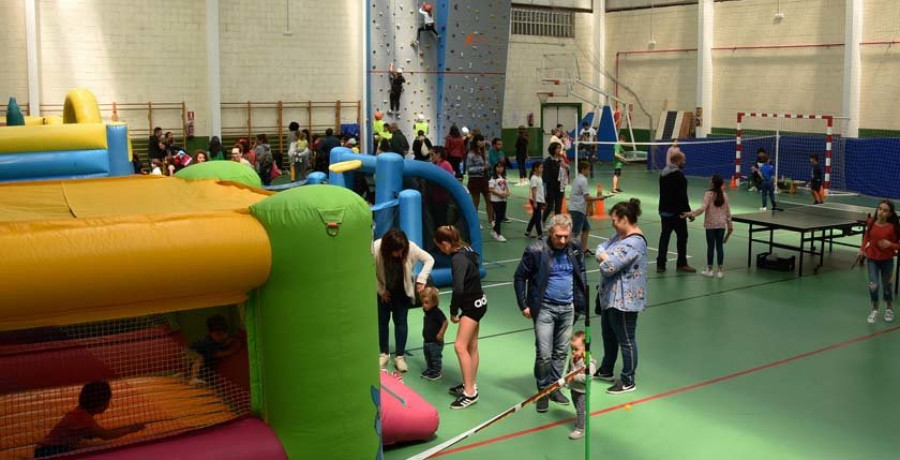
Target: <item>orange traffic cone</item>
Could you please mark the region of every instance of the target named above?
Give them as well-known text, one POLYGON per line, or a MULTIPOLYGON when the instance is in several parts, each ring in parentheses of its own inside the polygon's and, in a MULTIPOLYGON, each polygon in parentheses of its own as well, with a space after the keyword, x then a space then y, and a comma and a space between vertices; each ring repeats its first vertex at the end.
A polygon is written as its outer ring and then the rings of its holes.
POLYGON ((735 176, 734 175, 731 179, 730 185, 730 189, 734 189, 738 188, 738 186, 737 181, 735 176))
MULTIPOLYGON (((594 201, 594 217, 602 219, 607 217, 605 210, 605 200, 594 201)), ((602 185, 598 183, 597 187, 596 196, 599 197, 603 196, 602 185)))

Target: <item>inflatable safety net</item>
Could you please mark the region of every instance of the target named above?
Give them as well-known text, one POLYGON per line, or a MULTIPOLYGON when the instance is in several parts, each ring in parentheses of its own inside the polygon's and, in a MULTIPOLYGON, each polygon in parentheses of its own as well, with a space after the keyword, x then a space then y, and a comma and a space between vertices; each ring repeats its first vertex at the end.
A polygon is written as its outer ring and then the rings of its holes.
POLYGON ((0 332, 0 459, 44 458, 66 453, 100 449, 169 436, 226 422, 249 413, 249 369, 245 336, 237 307, 215 308, 98 322, 0 332))

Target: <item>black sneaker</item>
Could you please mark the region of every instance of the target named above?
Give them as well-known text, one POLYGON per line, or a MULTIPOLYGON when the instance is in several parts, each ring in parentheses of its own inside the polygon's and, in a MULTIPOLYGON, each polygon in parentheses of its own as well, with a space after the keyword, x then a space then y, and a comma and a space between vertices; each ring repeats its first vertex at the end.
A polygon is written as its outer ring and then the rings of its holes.
POLYGON ((625 385, 621 382, 617 382, 613 385, 606 389, 606 393, 616 395, 631 392, 636 389, 636 385, 633 383, 629 385, 625 385))
POLYGON ((613 373, 604 373, 600 370, 596 370, 598 371, 593 374, 593 378, 596 379, 609 382, 614 382, 615 380, 613 373))
MULTIPOLYGON (((453 395, 454 396, 463 396, 464 394, 465 389, 464 388, 464 384, 459 384, 459 385, 452 387, 448 390, 449 394, 453 395)), ((478 388, 477 384, 476 383, 474 387, 474 388, 477 394, 478 388)))
POLYGON ((666 267, 661 265, 657 265, 656 272, 659 273, 663 273, 666 271, 666 267))
POLYGON ((549 399, 558 404, 563 405, 569 405, 570 403, 569 399, 564 396, 561 391, 557 389, 549 395, 549 399))
POLYGON ((464 384, 459 384, 459 385, 452 387, 448 390, 449 394, 453 395, 454 396, 462 396, 464 392, 464 384))
POLYGON ((508 218, 505 218, 501 221, 504 223, 509 223, 512 221, 508 218))
POLYGON ((450 408, 455 410, 464 409, 474 404, 478 401, 479 397, 478 392, 473 396, 468 396, 464 394, 460 395, 456 400, 451 403, 450 408))
POLYGON ((536 405, 536 409, 538 413, 544 413, 548 411, 549 407, 549 397, 545 396, 546 397, 539 398, 537 401, 536 405))
POLYGON ((422 378, 427 380, 432 381, 440 380, 442 377, 442 373, 439 371, 426 371, 421 374, 422 378))

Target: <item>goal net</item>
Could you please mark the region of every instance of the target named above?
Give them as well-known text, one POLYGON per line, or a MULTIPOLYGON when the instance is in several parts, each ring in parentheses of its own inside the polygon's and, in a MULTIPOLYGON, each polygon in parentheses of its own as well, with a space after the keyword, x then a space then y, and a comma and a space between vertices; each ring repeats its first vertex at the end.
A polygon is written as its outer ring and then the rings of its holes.
POLYGON ((216 308, 61 326, 0 332, 0 458, 32 458, 77 451, 99 449, 164 437, 225 422, 250 413, 249 366, 237 307, 216 308), (116 435, 106 441, 79 435, 77 426, 84 427, 84 413, 93 414, 94 423, 116 435))
POLYGON ((829 115, 753 112, 738 112, 737 117, 735 145, 734 177, 738 180, 752 176, 752 168, 756 161, 758 151, 765 150, 774 167, 778 181, 796 183, 807 187, 812 177, 811 155, 817 156, 822 169, 825 188, 831 193, 849 193, 845 168, 845 141, 842 135, 846 119, 839 118, 829 115))

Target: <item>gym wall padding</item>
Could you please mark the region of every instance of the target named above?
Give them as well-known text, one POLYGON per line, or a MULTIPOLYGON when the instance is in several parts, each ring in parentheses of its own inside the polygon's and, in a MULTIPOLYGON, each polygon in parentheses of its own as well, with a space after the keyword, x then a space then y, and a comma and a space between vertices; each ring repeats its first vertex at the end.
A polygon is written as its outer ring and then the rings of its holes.
POLYGON ((900 138, 874 138, 870 139, 845 139, 845 162, 846 182, 849 189, 866 195, 896 199, 900 198, 900 142, 900 138))
POLYGON ((380 452, 380 436, 376 429, 378 410, 373 394, 378 396, 379 370, 371 352, 377 341, 377 317, 371 212, 367 203, 349 189, 327 185, 294 188, 273 196, 251 207, 251 212, 264 226, 271 242, 272 268, 268 281, 248 302, 246 315, 248 331, 255 339, 250 344, 253 408, 274 430, 290 458, 335 458, 356 459, 375 458, 380 452))

